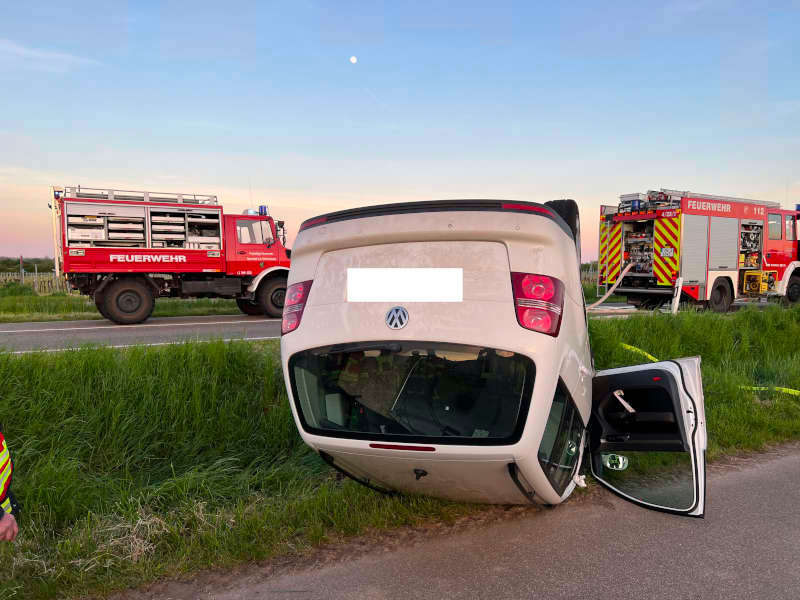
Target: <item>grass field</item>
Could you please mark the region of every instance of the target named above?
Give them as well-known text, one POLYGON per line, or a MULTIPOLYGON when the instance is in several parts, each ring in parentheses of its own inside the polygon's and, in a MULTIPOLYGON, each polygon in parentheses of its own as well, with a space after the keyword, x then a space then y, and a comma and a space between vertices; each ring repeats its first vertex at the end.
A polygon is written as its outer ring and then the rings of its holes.
MULTIPOLYGON (((369 528, 389 528, 431 519, 451 519, 481 508, 422 498, 385 498, 348 481, 341 481, 299 441, 288 407, 275 344, 213 343, 117 350, 88 348, 58 354, 0 355, 0 413, 17 461, 15 488, 25 510, 18 544, 0 546, 0 564, 13 566, 0 584, 4 597, 43 598, 105 592, 167 575, 301 551, 323 541, 357 534, 369 528)), ((642 362, 642 358, 619 346, 622 341, 662 358, 702 355, 709 434, 709 457, 762 448, 765 444, 800 438, 800 397, 771 392, 756 393, 740 389, 740 385, 782 386, 800 390, 800 364, 795 343, 800 336, 800 311, 774 307, 761 311, 744 310, 725 316, 703 313, 639 316, 624 320, 589 321, 598 369, 642 362)))
MULTIPOLYGON (((20 322, 64 320, 102 319, 90 297, 60 293, 49 295, 36 295, 30 287, 16 284, 10 284, 0 287, 0 322, 20 322)), ((233 300, 221 299, 191 299, 161 298, 156 300, 153 317, 196 316, 226 314, 241 314, 233 300)))

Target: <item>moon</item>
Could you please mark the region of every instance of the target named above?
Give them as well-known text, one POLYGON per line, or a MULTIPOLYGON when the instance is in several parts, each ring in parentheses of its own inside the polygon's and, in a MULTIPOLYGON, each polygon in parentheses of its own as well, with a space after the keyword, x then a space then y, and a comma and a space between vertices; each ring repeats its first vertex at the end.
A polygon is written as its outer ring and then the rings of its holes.
POLYGON ((358 60, 356 56, 351 56, 349 59, 349 61, 353 64, 355 64, 359 61, 358 60))

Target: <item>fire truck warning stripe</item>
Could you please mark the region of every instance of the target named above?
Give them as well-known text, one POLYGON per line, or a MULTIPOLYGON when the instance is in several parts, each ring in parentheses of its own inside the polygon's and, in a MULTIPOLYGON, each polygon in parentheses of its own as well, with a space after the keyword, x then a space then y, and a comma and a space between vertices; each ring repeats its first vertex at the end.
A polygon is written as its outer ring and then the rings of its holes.
POLYGON ((658 285, 665 286, 673 286, 674 276, 678 270, 680 249, 679 242, 679 228, 680 224, 679 217, 673 218, 661 218, 655 220, 653 250, 654 254, 653 271, 658 285))
POLYGON ((663 224, 662 226, 656 228, 657 234, 660 234, 663 239, 666 243, 666 245, 670 245, 677 248, 678 242, 677 235, 675 234, 663 224))
POLYGON ((662 224, 658 224, 655 228, 655 235, 661 238, 662 244, 671 246, 677 249, 678 243, 677 236, 669 230, 662 224))
POLYGON ((669 285, 671 282, 670 278, 664 271, 662 266, 658 265, 658 263, 654 262, 653 267, 654 274, 659 284, 665 284, 669 285))
POLYGON ((679 230, 679 222, 678 224, 679 217, 664 219, 660 220, 673 235, 677 241, 679 230))
POLYGON ((608 225, 604 220, 600 220, 600 240, 598 260, 598 284, 601 285, 605 283, 605 278, 607 270, 608 231, 608 225))

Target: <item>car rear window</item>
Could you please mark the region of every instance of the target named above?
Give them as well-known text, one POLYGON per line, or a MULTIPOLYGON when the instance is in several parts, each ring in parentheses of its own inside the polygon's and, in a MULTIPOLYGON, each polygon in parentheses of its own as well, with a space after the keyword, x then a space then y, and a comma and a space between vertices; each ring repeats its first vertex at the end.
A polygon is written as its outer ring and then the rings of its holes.
POLYGON ((361 439, 437 442, 451 444, 509 444, 519 439, 527 413, 535 374, 534 363, 525 356, 514 352, 482 347, 424 342, 389 342, 321 348, 294 354, 289 361, 290 381, 294 398, 304 429, 314 434, 361 439))

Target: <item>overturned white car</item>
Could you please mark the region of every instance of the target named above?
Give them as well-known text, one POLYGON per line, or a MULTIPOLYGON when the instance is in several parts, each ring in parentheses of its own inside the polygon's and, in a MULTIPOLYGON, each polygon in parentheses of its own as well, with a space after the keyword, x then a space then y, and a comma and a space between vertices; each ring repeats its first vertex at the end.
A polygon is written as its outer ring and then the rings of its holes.
POLYGON ((284 374, 295 420, 303 439, 334 468, 378 491, 416 493, 469 502, 557 504, 567 498, 582 479, 578 472, 584 455, 596 479, 623 497, 651 508, 692 516, 704 515, 706 430, 699 357, 595 372, 589 343, 586 312, 579 274, 579 223, 576 203, 568 199, 541 204, 492 200, 454 200, 373 206, 327 214, 304 222, 294 246, 283 317, 281 347, 284 374))

